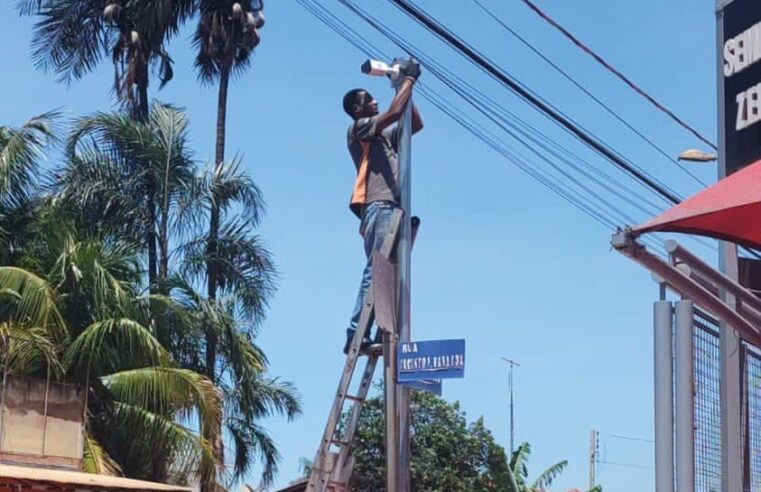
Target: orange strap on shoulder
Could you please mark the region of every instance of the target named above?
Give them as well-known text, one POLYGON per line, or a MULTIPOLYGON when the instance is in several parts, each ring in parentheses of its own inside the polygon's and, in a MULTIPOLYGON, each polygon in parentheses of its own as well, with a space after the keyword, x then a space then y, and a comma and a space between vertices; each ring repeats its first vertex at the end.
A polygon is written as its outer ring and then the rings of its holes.
POLYGON ((367 194, 367 185, 369 169, 370 151, 371 142, 362 141, 361 144, 363 152, 353 190, 351 201, 351 206, 363 205, 366 204, 367 194))

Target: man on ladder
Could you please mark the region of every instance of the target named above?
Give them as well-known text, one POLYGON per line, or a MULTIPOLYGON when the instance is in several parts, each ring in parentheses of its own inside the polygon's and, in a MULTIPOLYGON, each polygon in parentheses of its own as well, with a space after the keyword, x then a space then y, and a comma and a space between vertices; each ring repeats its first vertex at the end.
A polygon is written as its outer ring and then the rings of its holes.
MULTIPOLYGON (((347 354, 354 336, 365 299, 372 280, 372 254, 380 248, 386 235, 392 213, 399 206, 398 171, 397 157, 399 138, 399 126, 391 126, 399 121, 412 94, 413 87, 420 75, 420 65, 416 62, 409 62, 400 66, 400 75, 404 78, 387 112, 380 113, 377 101, 365 89, 354 89, 346 93, 343 99, 343 109, 354 121, 348 130, 348 148, 357 171, 357 175, 349 207, 361 220, 359 231, 363 239, 367 260, 343 349, 347 354)), ((413 104, 411 130, 414 135, 424 127, 417 109, 413 104)), ((363 351, 377 351, 380 346, 375 344, 367 330, 361 345, 363 351)), ((375 341, 380 341, 381 333, 376 333, 375 341)))

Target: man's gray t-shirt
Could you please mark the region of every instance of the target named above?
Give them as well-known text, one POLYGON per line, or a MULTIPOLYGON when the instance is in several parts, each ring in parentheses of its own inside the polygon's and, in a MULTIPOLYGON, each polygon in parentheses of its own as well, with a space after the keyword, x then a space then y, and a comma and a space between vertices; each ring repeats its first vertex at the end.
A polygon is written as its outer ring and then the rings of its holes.
MULTIPOLYGON (((377 128, 378 116, 368 118, 361 118, 349 127, 348 134, 348 147, 358 173, 359 173, 364 153, 363 143, 369 146, 368 151, 369 161, 364 179, 364 198, 361 203, 356 203, 354 195, 352 201, 352 208, 358 215, 362 214, 355 207, 360 209, 364 206, 375 201, 383 200, 398 203, 399 195, 397 182, 398 174, 398 163, 397 156, 399 136, 399 127, 387 128, 378 133, 377 128)), ((358 176, 358 181, 363 177, 358 176)))

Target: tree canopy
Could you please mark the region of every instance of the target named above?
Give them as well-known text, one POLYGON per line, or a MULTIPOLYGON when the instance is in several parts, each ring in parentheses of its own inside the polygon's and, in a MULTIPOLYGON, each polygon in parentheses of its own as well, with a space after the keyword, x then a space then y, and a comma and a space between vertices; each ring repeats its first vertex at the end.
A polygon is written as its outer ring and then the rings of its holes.
MULTIPOLYGON (((429 393, 415 391, 412 396, 411 405, 412 488, 414 492, 466 490, 476 492, 505 491, 509 480, 507 457, 503 448, 497 444, 481 418, 469 424, 458 403, 450 403, 429 393)), ((356 462, 352 479, 352 490, 356 492, 385 492, 385 473, 384 406, 380 396, 368 400, 363 410, 354 443, 356 462)))

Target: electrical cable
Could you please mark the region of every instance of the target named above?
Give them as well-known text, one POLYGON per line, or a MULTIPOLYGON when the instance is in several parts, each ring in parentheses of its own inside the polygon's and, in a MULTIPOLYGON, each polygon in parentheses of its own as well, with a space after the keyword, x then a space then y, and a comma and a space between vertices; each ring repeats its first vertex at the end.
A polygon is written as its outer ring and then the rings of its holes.
POLYGON ((652 96, 647 93, 625 75, 614 67, 552 18, 530 0, 522 0, 526 5, 544 20, 561 33, 575 45, 586 53, 637 93, 648 101, 661 111, 667 115, 679 125, 691 133, 705 144, 717 151, 717 146, 692 127, 670 110, 660 103, 652 96))
POLYGON ((681 201, 677 194, 635 165, 627 161, 606 145, 583 130, 558 111, 535 96, 521 84, 502 69, 496 67, 491 61, 446 28, 438 21, 407 0, 387 0, 442 40, 466 58, 470 60, 505 86, 569 132, 615 165, 623 169, 668 201, 674 205, 681 201))
MULTIPOLYGON (((577 186, 600 201, 604 207, 614 208, 611 204, 603 199, 596 193, 550 160, 544 155, 538 152, 535 147, 530 145, 503 123, 496 120, 493 114, 488 114, 483 107, 479 107, 469 94, 463 93, 460 85, 469 85, 461 79, 454 83, 447 79, 447 76, 442 75, 441 71, 446 69, 432 61, 428 61, 428 57, 419 50, 394 34, 388 27, 351 2, 340 0, 344 5, 404 50, 416 56, 433 74, 485 116, 542 160, 577 186)), ((603 186, 607 186, 587 173, 569 160, 569 164, 590 179, 595 180, 603 186)), ((635 222, 631 217, 622 213, 618 214, 628 223, 635 222)), ((534 141, 541 147, 550 151, 543 143, 534 141)), ((642 207, 637 203, 632 201, 628 202, 636 207, 642 207)), ((560 160, 565 158, 562 156, 556 155, 560 160)), ((454 76, 449 71, 449 77, 454 76)), ((644 213, 650 213, 646 209, 644 213)))
MULTIPOLYGON (((413 3, 407 0, 387 0, 467 59, 535 107, 612 163, 622 168, 652 191, 672 204, 677 204, 681 202, 681 197, 669 187, 650 175, 640 167, 629 161, 593 136, 588 135, 574 122, 561 112, 539 97, 529 89, 500 68, 495 67, 492 61, 487 58, 449 30, 428 14, 413 3)), ((693 240, 711 249, 716 249, 698 237, 688 236, 693 240)), ((750 250, 742 248, 758 258, 761 258, 759 254, 750 250)))
POLYGON ((589 89, 579 82, 565 70, 534 46, 529 41, 491 11, 479 0, 472 0, 476 5, 533 53, 554 69, 612 116, 620 122, 660 154, 678 167, 703 187, 708 185, 694 174, 681 163, 666 152, 666 151, 629 122, 599 98, 592 93, 589 89))

